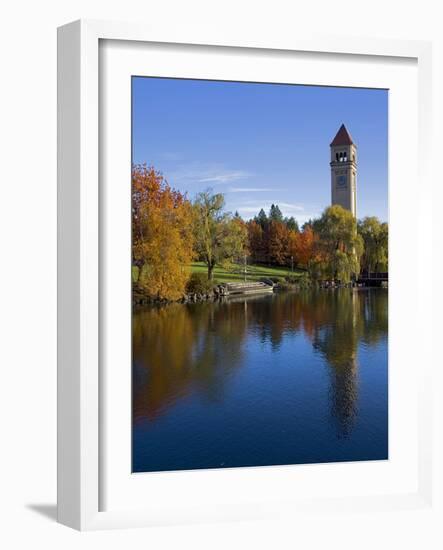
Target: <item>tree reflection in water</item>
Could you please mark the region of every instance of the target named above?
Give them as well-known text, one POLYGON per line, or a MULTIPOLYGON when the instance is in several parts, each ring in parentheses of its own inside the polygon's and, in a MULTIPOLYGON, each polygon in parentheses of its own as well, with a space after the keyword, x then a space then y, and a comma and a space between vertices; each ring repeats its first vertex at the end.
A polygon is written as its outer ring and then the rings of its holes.
POLYGON ((347 437, 351 432, 357 412, 358 402, 358 349, 360 345, 373 346, 388 335, 388 291, 380 290, 341 289, 337 290, 278 294, 264 297, 235 300, 225 302, 182 305, 178 304, 150 308, 135 312, 133 316, 133 418, 135 423, 142 419, 154 420, 179 400, 194 393, 211 402, 222 401, 226 386, 234 374, 244 365, 246 343, 251 340, 270 344, 273 352, 277 355, 282 341, 302 334, 309 339, 315 352, 325 359, 330 373, 330 390, 331 418, 335 421, 339 437, 347 437))
POLYGON ((139 417, 154 418, 180 398, 197 391, 210 400, 222 399, 224 385, 232 372, 238 368, 241 362, 241 349, 246 329, 246 325, 243 305, 234 307, 224 304, 208 303, 188 305, 174 304, 162 307, 155 307, 133 314, 133 415, 135 423, 139 417))

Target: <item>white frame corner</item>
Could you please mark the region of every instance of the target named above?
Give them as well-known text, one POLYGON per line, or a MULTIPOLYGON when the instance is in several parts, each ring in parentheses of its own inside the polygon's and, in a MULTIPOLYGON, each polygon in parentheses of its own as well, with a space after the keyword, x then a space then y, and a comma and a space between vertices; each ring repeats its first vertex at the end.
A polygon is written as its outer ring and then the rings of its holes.
MULTIPOLYGON (((187 37, 186 31, 165 31, 136 24, 95 21, 76 21, 58 29, 58 296, 58 521, 79 530, 151 525, 154 521, 142 511, 99 512, 100 407, 99 308, 99 266, 100 258, 99 233, 99 40, 120 40, 300 51, 415 58, 418 63, 419 79, 419 150, 421 158, 419 173, 420 184, 430 190, 432 153, 430 141, 432 116, 431 77, 432 63, 431 44, 426 42, 375 40, 361 38, 301 36, 280 36, 278 40, 252 36, 252 30, 247 37, 230 35, 227 30, 217 37, 208 37, 203 29, 200 36, 187 37)), ((424 387, 419 388, 420 419, 419 487, 417 493, 401 496, 393 495, 391 504, 401 508, 431 505, 433 494, 433 460, 431 422, 432 418, 431 383, 429 378, 424 387)), ((369 510, 381 504, 373 498, 361 503, 362 509, 369 510)), ((345 502, 342 510, 354 508, 356 502, 345 502)), ((432 197, 429 193, 429 212, 432 208, 432 197)), ((183 521, 196 521, 195 517, 183 521)))

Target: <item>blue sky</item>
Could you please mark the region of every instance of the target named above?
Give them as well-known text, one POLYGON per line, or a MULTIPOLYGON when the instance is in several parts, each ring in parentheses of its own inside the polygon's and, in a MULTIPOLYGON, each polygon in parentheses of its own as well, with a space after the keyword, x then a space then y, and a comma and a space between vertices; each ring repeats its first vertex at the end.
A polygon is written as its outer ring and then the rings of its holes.
POLYGON ((254 216, 262 207, 267 211, 272 203, 278 203, 285 216, 293 216, 301 223, 320 214, 330 203, 329 144, 343 122, 346 126, 358 148, 357 217, 374 215, 387 222, 387 176, 388 92, 383 90, 343 88, 133 77, 132 132, 133 162, 150 164, 162 172, 172 187, 187 192, 190 198, 203 189, 210 188, 225 195, 227 210, 237 211, 246 219, 254 216))

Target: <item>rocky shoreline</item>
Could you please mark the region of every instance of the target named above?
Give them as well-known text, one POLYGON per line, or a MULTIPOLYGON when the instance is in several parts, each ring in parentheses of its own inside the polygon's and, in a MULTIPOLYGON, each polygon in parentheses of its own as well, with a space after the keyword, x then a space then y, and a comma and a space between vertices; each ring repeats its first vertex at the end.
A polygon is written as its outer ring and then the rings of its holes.
MULTIPOLYGON (((189 293, 177 300, 169 300, 147 295, 143 290, 136 286, 133 289, 132 298, 133 306, 137 307, 149 305, 165 305, 174 303, 187 304, 223 300, 235 296, 247 296, 256 295, 259 293, 239 290, 233 293, 228 291, 227 284, 223 284, 215 285, 212 291, 201 293, 189 293)), ((354 282, 348 283, 341 283, 334 281, 323 281, 317 282, 312 285, 305 286, 296 283, 280 282, 276 283, 271 280, 262 281, 271 288, 268 292, 299 291, 308 288, 315 288, 323 290, 332 290, 344 288, 360 288, 365 286, 354 282)), ((248 286, 245 282, 243 285, 248 286)), ((241 284, 236 285, 241 287, 241 284)))
POLYGON ((139 289, 134 289, 132 295, 132 301, 134 306, 155 305, 175 303, 187 304, 188 303, 195 303, 207 301, 215 301, 224 297, 224 294, 218 290, 218 287, 214 287, 213 291, 206 293, 192 293, 186 294, 181 298, 174 301, 151 296, 144 293, 139 289))
MULTIPOLYGON (((239 287, 235 292, 229 288, 229 284, 223 283, 224 284, 215 285, 212 291, 200 293, 188 293, 178 300, 173 301, 150 296, 146 294, 138 287, 133 288, 132 298, 134 306, 157 305, 164 305, 172 303, 179 303, 183 304, 222 300, 230 296, 247 296, 268 293, 275 291, 283 290, 278 283, 275 283, 271 280, 264 280, 260 283, 241 283, 231 285, 239 287), (268 287, 261 290, 250 287, 258 284, 268 287)), ((296 290, 296 285, 292 285, 293 289, 296 290)))

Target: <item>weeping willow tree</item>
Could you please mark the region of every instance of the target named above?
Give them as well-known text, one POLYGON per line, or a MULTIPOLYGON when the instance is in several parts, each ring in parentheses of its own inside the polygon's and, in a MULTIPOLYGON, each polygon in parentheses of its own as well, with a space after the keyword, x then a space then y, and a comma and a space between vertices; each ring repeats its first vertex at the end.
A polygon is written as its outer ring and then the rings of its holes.
POLYGON ((358 223, 358 232, 364 243, 364 252, 362 258, 362 268, 370 272, 387 271, 388 261, 388 223, 381 223, 377 217, 366 217, 358 223))
POLYGON ((321 277, 337 280, 346 283, 351 281, 360 271, 360 260, 364 250, 363 241, 357 230, 357 222, 351 212, 338 205, 333 205, 325 210, 319 219, 313 222, 313 228, 318 237, 317 247, 318 249, 316 270, 321 277))

